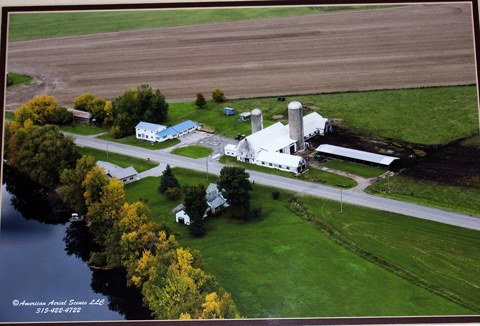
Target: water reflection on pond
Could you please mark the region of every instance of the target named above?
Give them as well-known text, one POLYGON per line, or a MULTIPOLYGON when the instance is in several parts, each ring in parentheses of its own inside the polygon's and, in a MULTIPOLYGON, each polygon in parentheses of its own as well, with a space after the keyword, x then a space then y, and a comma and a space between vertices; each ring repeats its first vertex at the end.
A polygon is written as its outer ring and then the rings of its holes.
POLYGON ((19 179, 12 180, 12 174, 4 179, 8 185, 2 187, 2 201, 0 243, 0 322, 13 322, 95 320, 149 319, 149 314, 141 305, 141 295, 134 289, 127 289, 124 272, 119 270, 113 271, 91 271, 87 264, 92 243, 85 224, 81 222, 61 224, 68 220, 68 214, 54 214, 45 202, 44 192, 33 185, 18 183, 19 179))

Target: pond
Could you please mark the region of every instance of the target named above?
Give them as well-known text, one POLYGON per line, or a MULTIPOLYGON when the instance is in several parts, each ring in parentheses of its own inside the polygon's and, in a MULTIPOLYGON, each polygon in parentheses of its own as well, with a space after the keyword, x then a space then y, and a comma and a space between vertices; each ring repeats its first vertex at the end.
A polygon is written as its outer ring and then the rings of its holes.
MULTIPOLYGON (((73 321, 141 319, 149 319, 149 313, 141 306, 141 296, 136 289, 126 287, 125 273, 119 270, 107 271, 98 270, 92 271, 87 264, 85 257, 88 252, 87 234, 84 222, 68 222, 68 217, 64 219, 56 217, 51 219, 46 218, 45 215, 54 214, 45 210, 45 200, 41 198, 35 202, 22 190, 22 186, 10 184, 10 187, 2 185, 2 201, 0 239, 0 322, 73 321), (36 211, 38 218, 34 217, 36 211)), ((34 188, 28 194, 39 194, 34 188)))

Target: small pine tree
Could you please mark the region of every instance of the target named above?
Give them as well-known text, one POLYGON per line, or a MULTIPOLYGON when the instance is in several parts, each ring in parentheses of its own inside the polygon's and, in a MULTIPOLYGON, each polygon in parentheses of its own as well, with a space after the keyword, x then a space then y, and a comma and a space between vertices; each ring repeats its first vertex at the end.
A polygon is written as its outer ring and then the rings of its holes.
POLYGON ((206 106, 207 103, 205 98, 203 94, 201 93, 197 93, 195 103, 198 108, 202 108, 206 106))
POLYGON ((162 194, 163 193, 169 188, 175 188, 175 187, 179 188, 180 186, 169 165, 167 165, 166 169, 163 171, 160 182, 159 190, 162 194))
POLYGON ((216 102, 221 103, 219 102, 224 102, 226 99, 223 90, 222 90, 219 88, 215 88, 212 92, 212 99, 216 102))

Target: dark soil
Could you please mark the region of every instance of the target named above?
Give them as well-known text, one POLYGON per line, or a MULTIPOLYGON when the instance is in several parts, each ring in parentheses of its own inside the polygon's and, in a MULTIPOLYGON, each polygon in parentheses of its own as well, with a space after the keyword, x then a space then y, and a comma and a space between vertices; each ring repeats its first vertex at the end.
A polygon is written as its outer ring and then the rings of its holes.
MULTIPOLYGON (((382 139, 371 140, 371 138, 360 136, 353 133, 346 129, 336 127, 334 133, 321 137, 316 137, 310 141, 312 147, 315 148, 322 144, 328 144, 392 156, 399 157, 399 164, 394 165, 390 168, 395 171, 401 171, 402 175, 413 178, 436 182, 450 185, 474 187, 480 187, 480 146, 480 142, 470 142, 475 145, 468 145, 469 138, 465 139, 460 139, 446 145, 438 147, 422 147, 414 144, 404 143, 392 140, 382 139)), ((474 137, 478 139, 478 135, 470 137, 470 141, 474 137)))

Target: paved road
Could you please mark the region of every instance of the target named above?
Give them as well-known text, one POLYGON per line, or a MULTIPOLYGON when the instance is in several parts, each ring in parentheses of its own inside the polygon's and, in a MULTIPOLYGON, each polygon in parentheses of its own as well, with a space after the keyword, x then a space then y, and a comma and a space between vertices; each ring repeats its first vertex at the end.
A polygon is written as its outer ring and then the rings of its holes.
MULTIPOLYGON (((249 171, 251 180, 258 184, 266 185, 301 193, 355 205, 377 209, 442 223, 480 231, 480 218, 473 217, 414 204, 374 196, 363 193, 354 192, 350 190, 340 190, 336 188, 306 182, 254 171, 249 171)), ((72 135, 78 145, 96 148, 106 150, 108 145, 108 151, 145 159, 149 159, 160 162, 162 168, 167 164, 173 167, 181 167, 199 171, 207 171, 207 163, 206 159, 193 159, 168 153, 168 150, 149 150, 132 146, 111 142, 87 136, 72 135)), ((214 174, 219 175, 223 165, 211 158, 208 162, 208 172, 214 174)), ((159 175, 162 169, 156 168, 155 173, 159 175)))

